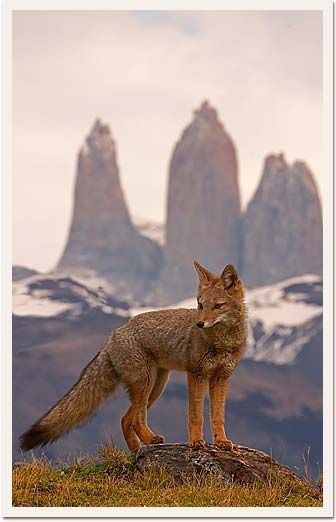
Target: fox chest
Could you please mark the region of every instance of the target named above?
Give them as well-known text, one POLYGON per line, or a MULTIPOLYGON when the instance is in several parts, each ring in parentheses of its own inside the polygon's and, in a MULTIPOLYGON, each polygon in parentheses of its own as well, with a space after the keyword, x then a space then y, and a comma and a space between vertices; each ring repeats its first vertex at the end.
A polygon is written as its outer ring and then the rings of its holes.
POLYGON ((237 363, 236 358, 232 352, 226 351, 222 351, 217 350, 214 346, 210 346, 207 350, 199 359, 196 363, 193 369, 194 372, 199 372, 203 374, 208 374, 210 375, 217 372, 221 370, 229 375, 232 373, 237 363))

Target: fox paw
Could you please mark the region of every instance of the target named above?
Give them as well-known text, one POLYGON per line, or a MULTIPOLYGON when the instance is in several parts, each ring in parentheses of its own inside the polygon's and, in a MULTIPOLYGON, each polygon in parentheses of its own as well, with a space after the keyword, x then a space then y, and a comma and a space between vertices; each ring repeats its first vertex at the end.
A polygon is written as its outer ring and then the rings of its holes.
POLYGON ((216 439, 214 443, 216 446, 230 450, 234 449, 233 448, 233 442, 228 439, 224 439, 220 440, 216 439))
POLYGON ((192 449, 200 449, 205 447, 206 446, 206 442, 202 439, 196 439, 198 440, 194 440, 188 444, 190 445, 192 449))
POLYGON ((149 443, 150 444, 163 444, 164 442, 164 437, 161 435, 154 435, 149 443))

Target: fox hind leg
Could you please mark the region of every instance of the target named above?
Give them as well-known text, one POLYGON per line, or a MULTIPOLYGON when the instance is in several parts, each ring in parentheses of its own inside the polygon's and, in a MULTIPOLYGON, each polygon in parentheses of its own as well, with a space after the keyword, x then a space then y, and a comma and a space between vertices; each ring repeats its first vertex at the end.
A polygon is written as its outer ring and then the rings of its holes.
POLYGON ((156 379, 148 400, 148 409, 153 405, 156 400, 160 397, 167 383, 169 376, 169 370, 161 369, 159 369, 157 375, 156 379))
MULTIPOLYGON (((131 451, 137 451, 140 447, 140 440, 135 431, 133 424, 134 408, 130 406, 122 418, 121 423, 122 429, 126 442, 128 446, 131 451)), ((148 410, 160 396, 167 382, 169 375, 169 370, 159 369, 157 373, 157 376, 149 396, 147 406, 148 410)), ((161 438, 155 442, 163 442, 162 437, 160 436, 155 436, 161 438)))
POLYGON ((162 443, 164 440, 161 435, 157 435, 152 432, 148 426, 147 419, 147 410, 149 394, 149 390, 136 390, 137 396, 132 392, 132 411, 133 421, 132 426, 135 432, 140 439, 145 445, 149 444, 162 443))
POLYGON ((124 437, 128 447, 130 451, 135 452, 141 447, 140 440, 133 428, 133 411, 131 405, 123 416, 121 420, 121 425, 124 437))

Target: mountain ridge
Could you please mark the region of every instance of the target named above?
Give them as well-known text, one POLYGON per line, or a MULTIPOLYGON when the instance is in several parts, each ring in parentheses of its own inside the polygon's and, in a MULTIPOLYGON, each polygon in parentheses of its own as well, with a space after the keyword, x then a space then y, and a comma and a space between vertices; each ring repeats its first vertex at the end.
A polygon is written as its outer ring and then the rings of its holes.
POLYGON ((73 215, 67 244, 56 268, 57 272, 86 278, 89 271, 105 280, 112 293, 118 292, 123 297, 152 305, 165 305, 185 298, 192 294, 194 282, 190 266, 194 259, 215 272, 227 263, 232 263, 238 268, 247 286, 256 287, 307 273, 322 274, 322 223, 321 204, 313 174, 302 160, 288 164, 283 153, 266 156, 261 178, 244 212, 240 202, 239 171, 237 146, 223 124, 216 110, 208 101, 204 101, 194 112, 192 119, 182 132, 173 149, 169 164, 166 218, 163 228, 147 220, 137 223, 131 219, 120 180, 116 143, 108 125, 96 120, 78 155, 73 215))

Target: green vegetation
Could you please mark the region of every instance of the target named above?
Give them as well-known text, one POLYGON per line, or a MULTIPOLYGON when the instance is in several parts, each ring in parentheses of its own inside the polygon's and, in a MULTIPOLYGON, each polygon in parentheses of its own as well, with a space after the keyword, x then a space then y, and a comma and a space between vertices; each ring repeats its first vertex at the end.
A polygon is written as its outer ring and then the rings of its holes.
POLYGON ((63 464, 56 468, 46 459, 25 461, 13 467, 13 506, 51 506, 55 507, 78 506, 86 507, 91 506, 101 507, 118 506, 130 507, 141 506, 176 506, 186 507, 196 506, 201 507, 276 506, 315 507, 322 506, 322 492, 308 484, 304 485, 280 480, 275 476, 271 476, 268 484, 257 484, 250 486, 231 484, 226 485, 214 479, 195 480, 187 483, 179 483, 162 471, 141 475, 135 468, 134 458, 110 446, 100 449, 98 458, 87 457, 70 464, 63 464))

